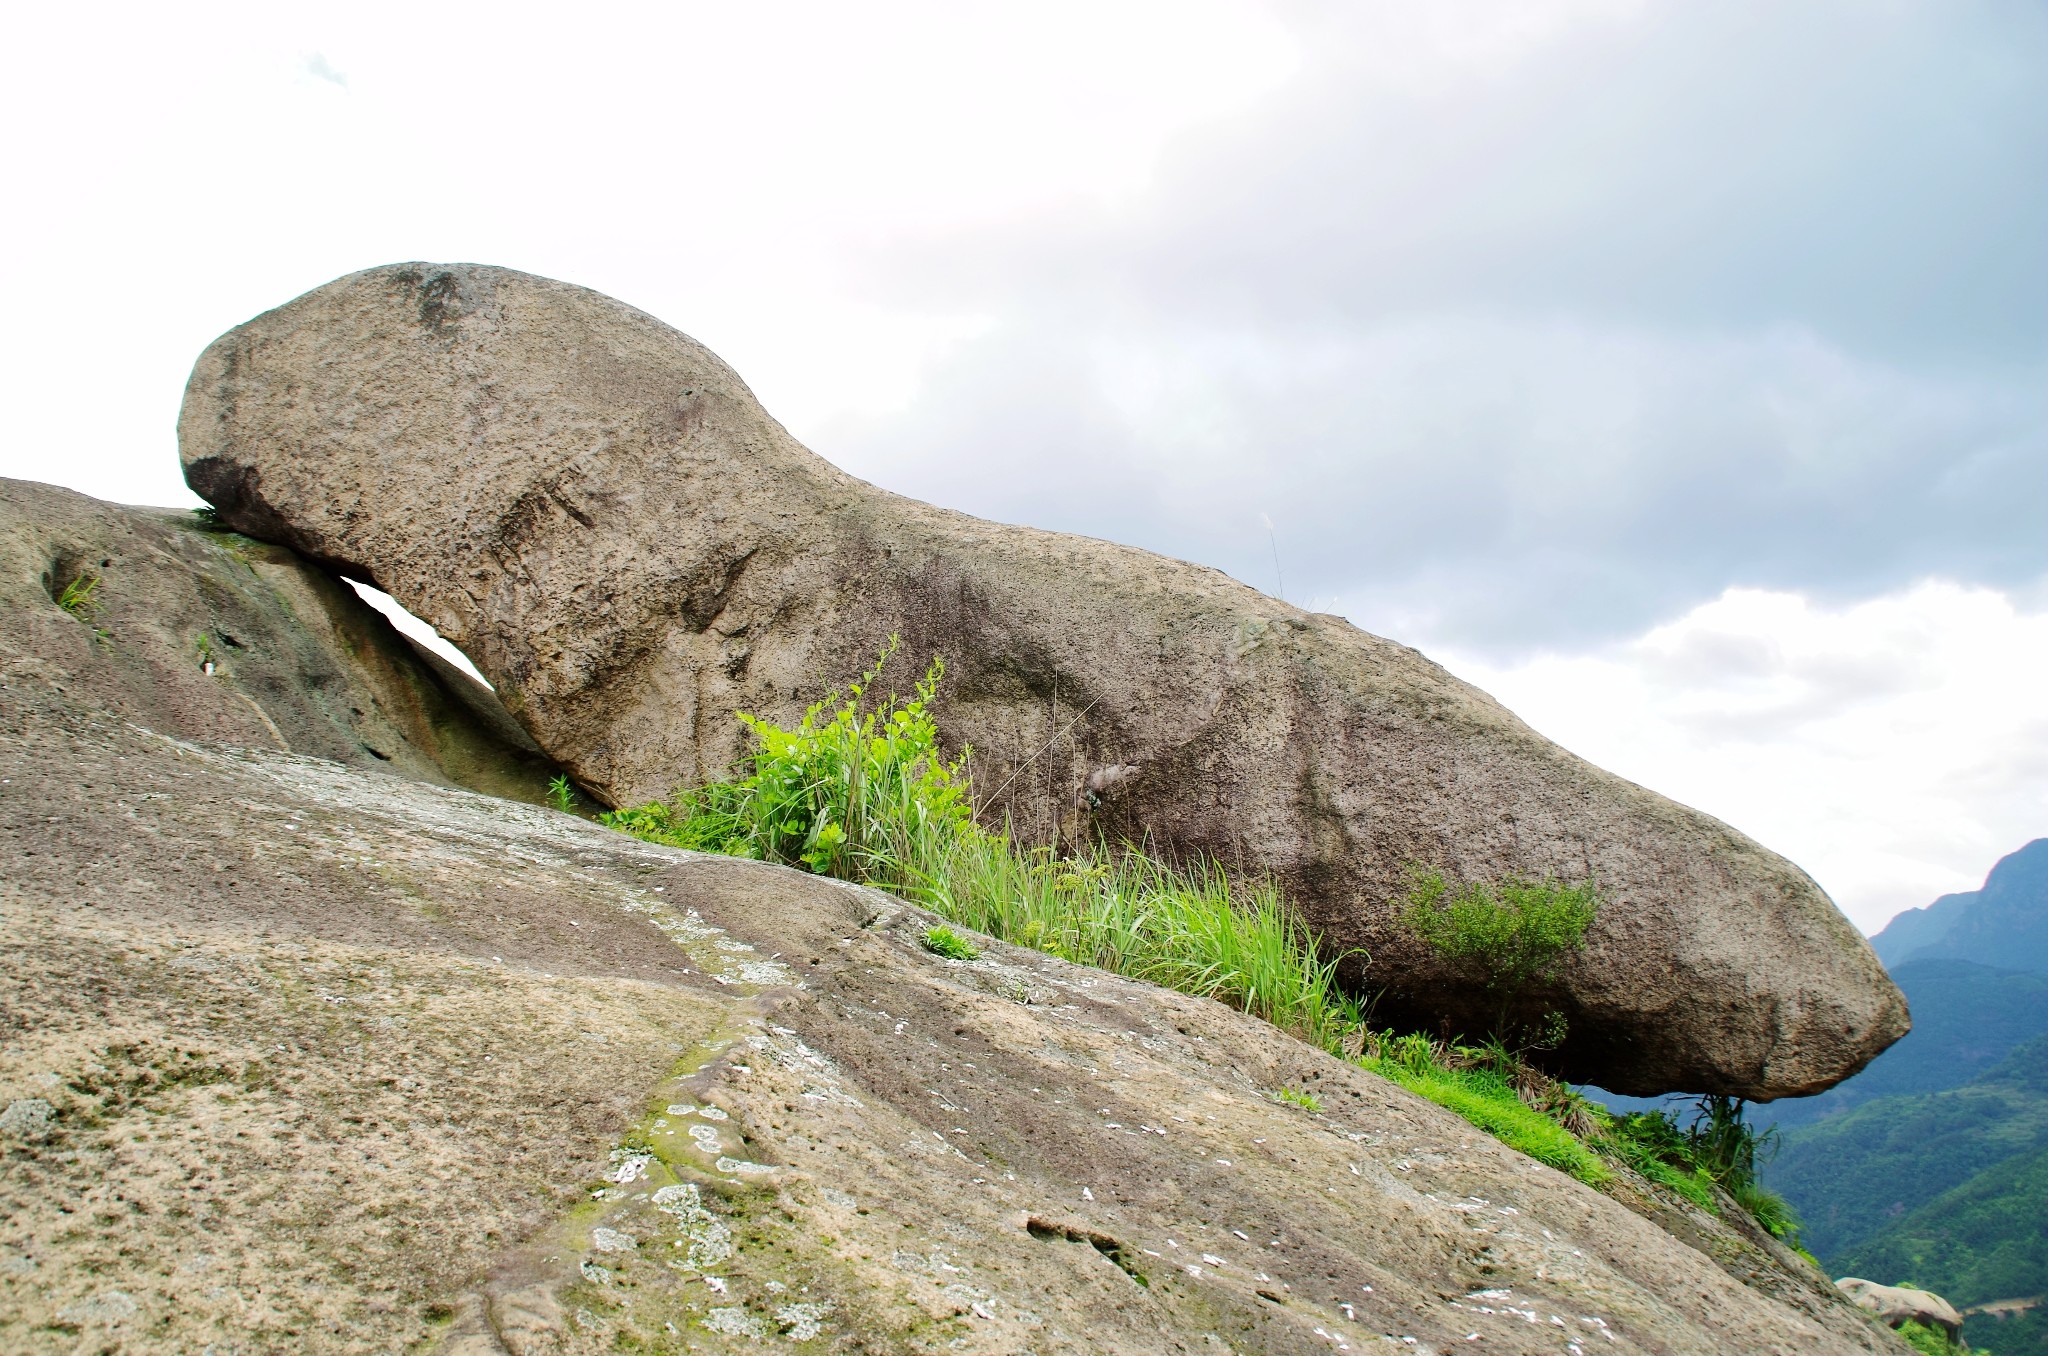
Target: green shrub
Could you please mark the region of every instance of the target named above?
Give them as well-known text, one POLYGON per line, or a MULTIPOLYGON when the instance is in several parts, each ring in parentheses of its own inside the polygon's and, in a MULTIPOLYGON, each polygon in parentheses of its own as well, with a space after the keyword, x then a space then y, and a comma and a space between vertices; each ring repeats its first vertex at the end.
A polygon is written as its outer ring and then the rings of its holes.
POLYGON ((756 741, 736 780, 679 792, 672 806, 653 803, 606 816, 611 826, 674 845, 752 857, 905 892, 924 888, 956 840, 974 833, 961 760, 945 760, 928 707, 943 675, 943 662, 935 659, 908 702, 890 695, 864 709, 863 703, 898 644, 892 640, 875 665, 845 692, 834 692, 807 710, 794 731, 751 715, 740 715, 756 741))
MULTIPOLYGON (((1930 1356, 1951 1356, 1957 1349, 1944 1330, 1909 1319, 1894 1330, 1914 1351, 1930 1356)), ((1979 1351, 1978 1356, 1991 1356, 1988 1352, 1979 1351)))
POLYGON ((925 949, 945 958, 966 961, 975 960, 979 955, 979 950, 949 927, 939 925, 928 928, 923 939, 925 949))
MULTIPOLYGON (((1504 1039, 1508 1013, 1530 985, 1552 977, 1566 956, 1583 948, 1586 935, 1601 901, 1592 883, 1572 887, 1551 879, 1533 881, 1511 876, 1493 885, 1470 881, 1453 888, 1437 870, 1412 869, 1408 897, 1401 916, 1407 928, 1437 952, 1477 976, 1500 1004, 1494 1035, 1504 1039)), ((1550 1013, 1551 1030, 1540 1036, 1538 1044, 1555 1044, 1562 1036, 1561 1018, 1550 1013)))
POLYGON ((567 813, 573 812, 575 805, 574 791, 566 775, 557 775, 549 781, 547 788, 547 795, 550 805, 562 812, 567 813))

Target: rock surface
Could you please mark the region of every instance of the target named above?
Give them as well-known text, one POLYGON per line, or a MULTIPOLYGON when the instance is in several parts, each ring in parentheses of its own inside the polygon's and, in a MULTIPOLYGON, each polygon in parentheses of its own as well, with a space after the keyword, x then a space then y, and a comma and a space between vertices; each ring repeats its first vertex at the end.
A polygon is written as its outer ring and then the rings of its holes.
POLYGON ((1837 1286, 1859 1307, 1872 1314, 1894 1329, 1910 1321, 1941 1329, 1953 1339, 1961 1330, 1963 1318, 1947 1300, 1932 1292, 1905 1286, 1887 1286, 1859 1277, 1844 1277, 1837 1281, 1837 1286))
POLYGON ((1034 840, 1101 831, 1271 871, 1332 949, 1365 949, 1384 1018, 1485 1027, 1493 1001, 1391 924, 1411 863, 1478 881, 1513 873, 1597 880, 1609 897, 1584 952, 1528 1010, 1560 1009, 1571 1023, 1559 1070, 1620 1092, 1715 1091, 1762 1099, 1818 1091, 1853 1073, 1907 1029, 1906 1007, 1864 941, 1807 875, 1725 825, 1583 763, 1414 651, 1267 597, 1214 571, 1090 539, 984 522, 894 496, 842 473, 794 442, 714 354, 650 316, 588 290, 491 267, 406 264, 349 275, 229 332, 200 357, 178 429, 188 482, 240 530, 294 547, 386 589, 467 652, 548 754, 598 795, 624 804, 720 775, 740 749, 736 710, 786 721, 901 633, 900 687, 933 654, 950 665, 940 724, 950 741, 972 746, 987 816, 1034 840))
POLYGON ((1831 1353, 1903 1351, 1791 1254, 1646 1194, 1628 1207, 1511 1151, 1440 1109, 1233 1011, 983 940, 978 961, 942 961, 920 945, 930 918, 888 897, 769 866, 655 848, 551 811, 278 751, 179 740, 86 702, 63 676, 16 664, 0 668, 0 1012, 0 1351, 437 1351, 465 1356, 652 1351, 1831 1353), (1275 1102, 1281 1088, 1313 1090, 1321 1112, 1275 1102))
POLYGON ((0 478, 0 672, 53 684, 76 700, 173 735, 298 752, 536 802, 556 770, 485 688, 438 657, 415 647, 345 585, 281 547, 206 528, 191 512, 119 508, 58 487, 0 478), (57 605, 68 586, 85 596, 73 611, 57 605))

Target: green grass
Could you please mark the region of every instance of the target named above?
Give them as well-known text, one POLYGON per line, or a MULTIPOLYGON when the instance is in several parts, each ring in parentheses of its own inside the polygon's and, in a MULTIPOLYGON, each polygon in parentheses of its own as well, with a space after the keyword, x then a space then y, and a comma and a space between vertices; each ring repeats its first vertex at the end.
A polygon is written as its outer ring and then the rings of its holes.
POLYGON ((1433 1064, 1418 1066, 1388 1057, 1361 1059, 1361 1065, 1452 1111, 1520 1152, 1596 1187, 1606 1185, 1615 1174, 1585 1143, 1548 1117, 1526 1105, 1510 1083, 1495 1073, 1473 1069, 1449 1069, 1433 1064))
POLYGON ((100 576, 92 574, 82 574, 65 585, 55 600, 58 606, 80 621, 91 622, 97 614, 99 606, 96 595, 102 581, 100 576))
POLYGON ((1279 1102, 1299 1107, 1312 1113, 1319 1113, 1321 1109, 1320 1099, 1315 1095, 1302 1090, 1290 1088, 1282 1088, 1272 1092, 1272 1097, 1279 1102))
POLYGON ((925 949, 945 958, 964 961, 969 961, 979 958, 979 950, 949 927, 938 925, 927 929, 923 939, 925 949))
MULTIPOLYGON (((861 679, 810 707, 794 730, 742 714, 755 745, 727 781, 679 790, 667 800, 607 813, 602 822, 649 841, 776 862, 889 890, 970 931, 1237 1008, 1434 1101, 1537 1160, 1599 1188, 1613 1182, 1618 1161, 1712 1211, 1717 1205, 1696 1141, 1664 1118, 1616 1119, 1569 1087, 1523 1064, 1499 1039, 1477 1049, 1371 1029, 1365 1007, 1336 981, 1339 962, 1290 912, 1270 879, 1229 875, 1214 861, 1167 862, 1141 844, 1099 842, 1064 852, 1021 846, 974 820, 968 752, 945 759, 930 710, 945 669, 935 660, 907 699, 881 690, 881 674, 896 648, 894 640, 861 679)), ((1468 913, 1519 909, 1509 941, 1528 944, 1532 910, 1548 931, 1510 957, 1516 982, 1542 972, 1582 934, 1596 901, 1591 891, 1539 881, 1432 892, 1446 910, 1459 899, 1468 913)), ((937 955, 972 960, 979 951, 949 925, 929 928, 923 944, 937 955)), ((1307 1092, 1282 1088, 1274 1098, 1316 1112, 1321 1104, 1307 1092)), ((1466 919, 1465 934, 1494 918, 1466 919)))

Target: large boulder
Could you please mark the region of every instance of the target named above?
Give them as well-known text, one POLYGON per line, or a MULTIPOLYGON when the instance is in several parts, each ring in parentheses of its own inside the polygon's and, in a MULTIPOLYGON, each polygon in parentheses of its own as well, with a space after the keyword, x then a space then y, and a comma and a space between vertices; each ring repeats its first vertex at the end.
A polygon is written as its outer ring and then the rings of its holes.
POLYGON ((1102 832, 1270 871, 1332 951, 1364 949, 1384 1017, 1484 1027, 1493 1002, 1394 924, 1408 868, 1421 863, 1473 881, 1515 873, 1597 881, 1607 897, 1584 952, 1526 1006, 1561 1010, 1570 1023, 1560 1071, 1622 1092, 1713 1091, 1761 1099, 1818 1091, 1852 1074, 1908 1029, 1905 1004, 1864 941, 1805 873, 1727 826, 1584 763, 1415 651, 1261 594, 1215 571, 1105 542, 982 521, 896 496, 844 474, 795 442, 716 355, 653 317, 588 289, 485 266, 401 264, 349 275, 228 332, 198 359, 178 426, 187 481, 239 530, 291 546, 390 592, 470 655, 539 744, 597 796, 625 804, 723 773, 742 747, 735 711, 787 721, 900 632, 909 671, 935 654, 949 664, 941 730, 956 745, 971 745, 984 814, 1030 840, 1102 832))
POLYGON ((1889 1327, 1898 1328, 1910 1321, 1942 1330, 1952 1339, 1960 1334, 1963 1318, 1948 1301, 1938 1294, 1910 1286, 1888 1286, 1859 1277, 1843 1277, 1836 1282, 1837 1287, 1860 1308, 1874 1315, 1889 1327))

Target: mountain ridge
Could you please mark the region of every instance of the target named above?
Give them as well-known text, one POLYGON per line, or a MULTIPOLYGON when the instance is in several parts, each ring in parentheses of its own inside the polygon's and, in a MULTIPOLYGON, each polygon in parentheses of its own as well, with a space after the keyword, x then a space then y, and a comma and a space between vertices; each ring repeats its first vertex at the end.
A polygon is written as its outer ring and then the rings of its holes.
POLYGON ((2000 859, 1988 872, 1984 885, 1975 891, 1951 893, 1922 908, 1902 912, 1869 940, 1888 970, 1914 960, 1941 959, 1969 960, 2003 969, 2048 973, 2048 838, 2042 836, 2000 859))

